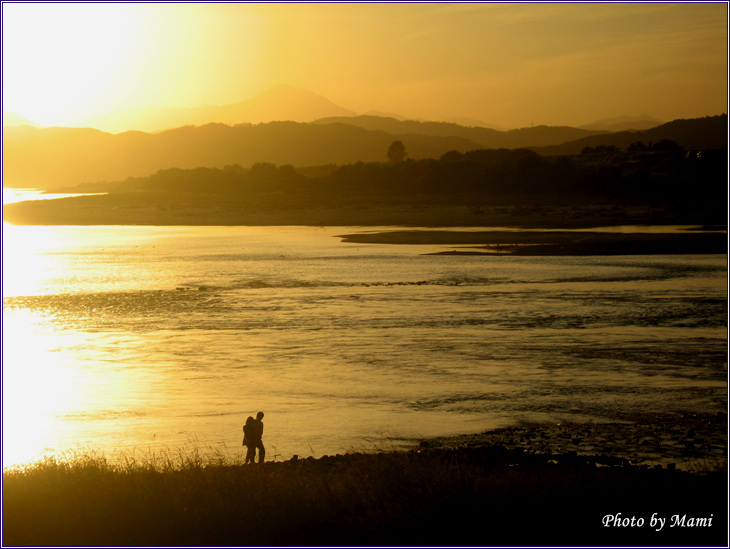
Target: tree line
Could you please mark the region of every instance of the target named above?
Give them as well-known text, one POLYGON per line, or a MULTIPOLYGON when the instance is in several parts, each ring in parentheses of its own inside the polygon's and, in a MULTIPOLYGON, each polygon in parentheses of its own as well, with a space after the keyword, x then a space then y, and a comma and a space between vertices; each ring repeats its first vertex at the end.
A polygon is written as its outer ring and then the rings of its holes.
POLYGON ((696 203, 708 202, 725 204, 727 174, 724 151, 706 151, 701 156, 666 143, 653 145, 637 144, 624 151, 609 147, 571 156, 545 157, 526 149, 483 149, 464 152, 451 151, 436 159, 408 159, 403 143, 388 148, 386 162, 360 162, 332 167, 309 176, 307 170, 270 163, 256 163, 247 169, 233 163, 222 168, 166 169, 144 178, 131 178, 117 185, 113 193, 137 192, 192 193, 265 197, 278 197, 290 204, 343 204, 361 201, 400 204, 425 201, 449 203, 480 204, 509 201, 518 202, 560 201, 576 203, 642 201, 696 203))

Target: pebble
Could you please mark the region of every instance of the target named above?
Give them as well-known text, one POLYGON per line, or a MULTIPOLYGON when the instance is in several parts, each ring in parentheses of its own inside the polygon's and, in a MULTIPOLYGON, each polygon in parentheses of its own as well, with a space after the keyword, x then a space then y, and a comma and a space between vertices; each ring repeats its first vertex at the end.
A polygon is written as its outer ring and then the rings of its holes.
POLYGON ((638 418, 633 422, 594 423, 586 424, 574 423, 542 424, 499 429, 475 435, 434 439, 427 441, 428 448, 437 448, 449 446, 466 447, 481 445, 497 444, 511 450, 519 448, 525 451, 558 454, 575 453, 581 456, 601 456, 613 464, 622 463, 690 470, 706 467, 726 467, 727 443, 727 416, 723 413, 713 414, 655 414, 638 418))

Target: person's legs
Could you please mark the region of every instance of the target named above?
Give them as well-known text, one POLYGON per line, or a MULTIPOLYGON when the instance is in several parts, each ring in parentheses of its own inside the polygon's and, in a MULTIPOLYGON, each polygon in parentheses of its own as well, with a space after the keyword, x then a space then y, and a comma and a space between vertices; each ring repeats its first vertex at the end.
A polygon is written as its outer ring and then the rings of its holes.
POLYGON ((263 444, 260 440, 255 447, 258 448, 259 452, 259 459, 258 463, 260 463, 260 464, 264 462, 265 454, 265 449, 263 444))

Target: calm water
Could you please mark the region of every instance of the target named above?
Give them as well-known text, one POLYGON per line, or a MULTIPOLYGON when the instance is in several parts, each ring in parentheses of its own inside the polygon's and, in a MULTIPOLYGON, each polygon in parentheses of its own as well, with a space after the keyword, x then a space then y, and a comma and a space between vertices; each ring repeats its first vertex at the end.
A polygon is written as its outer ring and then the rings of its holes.
POLYGON ((108 454, 196 448, 240 456, 243 420, 260 409, 266 412, 264 438, 270 458, 332 454, 351 450, 390 449, 423 437, 475 432, 525 421, 578 421, 627 420, 637 413, 678 411, 713 412, 724 410, 727 395, 726 256, 551 257, 428 256, 439 247, 344 244, 335 236, 361 228, 239 227, 3 227, 3 466, 51 454, 96 449, 108 454))

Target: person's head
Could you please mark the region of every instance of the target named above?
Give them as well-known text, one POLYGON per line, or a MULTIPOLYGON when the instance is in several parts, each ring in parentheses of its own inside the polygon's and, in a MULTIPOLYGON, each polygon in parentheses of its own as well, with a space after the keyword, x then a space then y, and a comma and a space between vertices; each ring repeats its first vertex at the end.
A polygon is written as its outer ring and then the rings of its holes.
POLYGON ((249 416, 246 421, 246 425, 250 425, 254 420, 255 419, 251 416, 249 416))
POLYGON ((264 416, 264 413, 261 411, 259 411, 256 416, 257 420, 261 420, 264 416))

